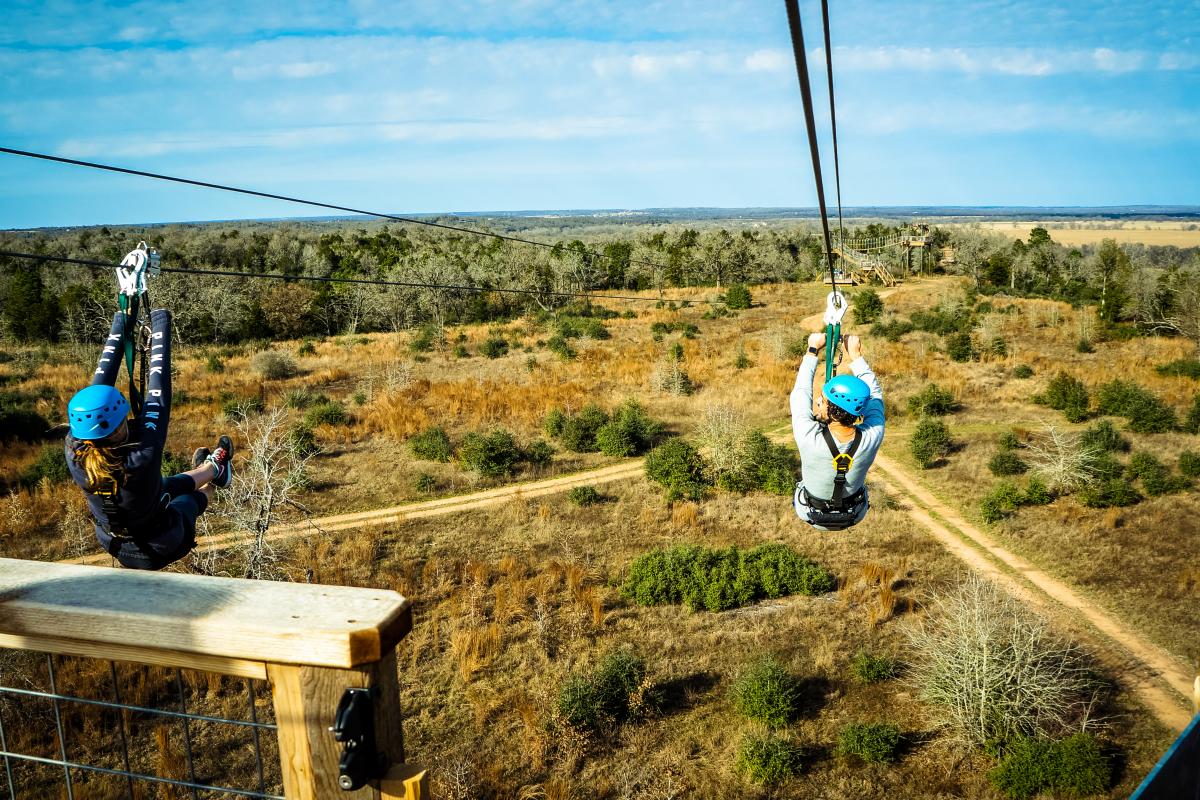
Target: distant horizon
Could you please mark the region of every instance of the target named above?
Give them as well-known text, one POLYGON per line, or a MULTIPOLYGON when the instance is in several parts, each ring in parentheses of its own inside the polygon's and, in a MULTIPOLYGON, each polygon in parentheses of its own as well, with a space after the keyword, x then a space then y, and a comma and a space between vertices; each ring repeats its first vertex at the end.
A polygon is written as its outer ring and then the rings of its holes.
MULTIPOLYGON (((849 219, 925 216, 941 219, 967 217, 993 218, 997 221, 1037 221, 1047 216, 1063 218, 1055 221, 1085 220, 1136 221, 1200 221, 1200 205, 1139 204, 1090 206, 1044 205, 871 205, 843 207, 843 217, 849 219)), ((487 210, 483 211, 381 212, 394 216, 422 220, 442 218, 507 218, 538 219, 595 217, 606 221, 624 215, 669 216, 662 224, 693 220, 757 219, 778 220, 793 217, 808 220, 819 220, 819 209, 814 206, 676 206, 672 207, 487 210)), ((120 228, 158 227, 176 225, 233 225, 243 223, 259 223, 369 221, 405 223, 376 215, 286 216, 126 222, 101 222, 85 224, 6 227, 0 231, 11 232, 113 227, 120 228)))

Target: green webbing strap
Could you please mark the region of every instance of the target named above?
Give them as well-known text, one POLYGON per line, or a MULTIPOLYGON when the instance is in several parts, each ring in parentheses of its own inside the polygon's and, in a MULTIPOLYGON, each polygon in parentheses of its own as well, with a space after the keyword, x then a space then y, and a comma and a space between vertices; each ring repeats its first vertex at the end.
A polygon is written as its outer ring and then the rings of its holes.
POLYGON ((137 389, 135 377, 135 346, 138 309, 139 304, 137 295, 131 297, 121 293, 119 297, 120 310, 125 314, 125 324, 122 337, 125 351, 125 358, 129 379, 129 401, 132 409, 136 415, 141 412, 141 396, 137 389))
POLYGON ((825 357, 826 373, 825 380, 828 381, 832 379, 836 363, 835 359, 840 343, 840 331, 841 327, 840 324, 826 326, 826 342, 825 357))

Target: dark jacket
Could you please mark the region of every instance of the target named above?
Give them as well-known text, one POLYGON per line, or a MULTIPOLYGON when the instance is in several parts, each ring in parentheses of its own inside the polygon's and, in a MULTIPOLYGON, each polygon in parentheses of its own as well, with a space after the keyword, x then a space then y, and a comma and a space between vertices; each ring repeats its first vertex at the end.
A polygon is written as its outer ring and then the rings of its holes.
MULTIPOLYGON (((174 548, 178 521, 167 509, 163 496, 161 465, 169 425, 171 393, 170 328, 171 316, 168 310, 154 310, 151 316, 151 347, 148 365, 146 392, 141 413, 129 421, 129 435, 126 444, 118 448, 125 466, 116 499, 117 519, 110 519, 99 496, 88 492, 86 475, 73 458, 79 441, 68 435, 65 445, 65 454, 72 478, 84 491, 97 525, 97 537, 108 550, 114 528, 126 531, 128 536, 155 546, 161 538, 162 549, 168 551, 174 548)), ((123 315, 118 312, 91 384, 115 385, 122 362, 123 315)))

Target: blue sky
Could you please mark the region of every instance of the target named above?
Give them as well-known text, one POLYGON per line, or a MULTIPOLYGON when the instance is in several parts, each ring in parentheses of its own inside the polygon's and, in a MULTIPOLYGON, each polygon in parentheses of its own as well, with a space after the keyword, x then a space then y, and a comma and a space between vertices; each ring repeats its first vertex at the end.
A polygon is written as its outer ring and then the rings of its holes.
MULTIPOLYGON (((0 0, 0 144, 392 212, 696 206, 812 206, 816 202, 782 0, 591 2, 444 0, 440 2, 297 2, 0 0)), ((1095 0, 1066 2, 929 0, 920 3, 832 1, 832 26, 844 199, 846 205, 1047 205, 1200 204, 1200 3, 1095 0)), ((0 228, 309 215, 303 207, 0 156, 0 228)), ((811 61, 822 63, 818 4, 801 5, 811 61)))

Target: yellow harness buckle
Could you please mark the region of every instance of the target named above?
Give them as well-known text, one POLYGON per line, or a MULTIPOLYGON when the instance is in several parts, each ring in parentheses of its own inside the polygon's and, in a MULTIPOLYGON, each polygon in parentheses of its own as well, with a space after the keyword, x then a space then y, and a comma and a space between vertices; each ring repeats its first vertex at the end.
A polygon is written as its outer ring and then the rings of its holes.
POLYGON ((854 461, 854 457, 846 453, 840 453, 832 459, 835 471, 841 472, 842 471, 848 472, 852 468, 854 461), (845 465, 844 470, 842 466, 843 462, 845 465))

